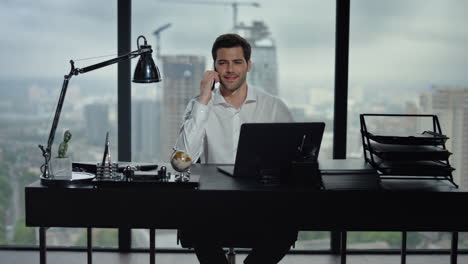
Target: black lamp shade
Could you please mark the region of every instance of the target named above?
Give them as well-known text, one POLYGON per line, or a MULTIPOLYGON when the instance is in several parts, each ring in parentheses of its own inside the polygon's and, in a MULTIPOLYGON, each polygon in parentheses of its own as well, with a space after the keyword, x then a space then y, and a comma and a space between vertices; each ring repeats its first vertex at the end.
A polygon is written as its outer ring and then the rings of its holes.
POLYGON ((155 64, 151 56, 151 53, 146 53, 141 55, 137 63, 132 81, 136 83, 145 83, 160 82, 162 79, 159 70, 155 64))

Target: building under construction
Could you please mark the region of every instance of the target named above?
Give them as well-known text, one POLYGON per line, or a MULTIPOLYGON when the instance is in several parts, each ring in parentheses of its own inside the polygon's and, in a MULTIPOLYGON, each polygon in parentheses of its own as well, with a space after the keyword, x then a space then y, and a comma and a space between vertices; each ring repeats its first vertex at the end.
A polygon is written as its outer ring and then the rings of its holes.
POLYGON ((235 31, 248 40, 252 47, 252 56, 251 54, 252 67, 251 71, 248 75, 248 83, 264 90, 274 95, 278 95, 278 66, 275 42, 271 35, 266 25, 260 21, 253 21, 252 26, 247 26, 242 23, 236 26, 235 31))

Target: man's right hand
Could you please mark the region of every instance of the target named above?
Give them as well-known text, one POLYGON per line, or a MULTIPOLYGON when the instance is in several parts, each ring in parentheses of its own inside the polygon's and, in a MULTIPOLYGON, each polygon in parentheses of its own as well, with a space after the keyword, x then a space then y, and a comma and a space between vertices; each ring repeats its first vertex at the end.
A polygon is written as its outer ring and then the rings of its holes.
POLYGON ((209 101, 210 101, 212 96, 212 92, 213 82, 218 82, 220 81, 218 73, 215 71, 206 71, 201 81, 200 86, 200 91, 199 102, 202 104, 207 105, 209 101))

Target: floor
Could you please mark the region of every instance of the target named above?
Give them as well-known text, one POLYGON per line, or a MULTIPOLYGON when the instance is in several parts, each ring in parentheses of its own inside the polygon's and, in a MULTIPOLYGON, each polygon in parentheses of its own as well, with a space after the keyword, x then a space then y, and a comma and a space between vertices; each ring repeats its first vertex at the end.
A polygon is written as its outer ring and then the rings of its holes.
MULTIPOLYGON (((106 264, 145 264, 149 263, 149 257, 147 253, 129 253, 125 254, 121 253, 95 252, 93 255, 93 263, 106 264)), ((284 264, 303 264, 307 263, 316 264, 340 264, 340 259, 336 256, 325 254, 289 254, 279 263, 284 264)), ((26 251, 0 250, 0 264, 39 264, 39 255, 38 251, 26 251)), ((71 264, 85 264, 87 260, 87 256, 85 252, 75 252, 49 251, 47 254, 47 264, 60 264, 64 263, 71 264)), ((347 264, 395 264, 400 263, 400 255, 353 255, 347 256, 347 264)), ((188 253, 159 253, 156 257, 156 264, 171 264, 175 263, 180 264, 194 264, 198 263, 195 255, 188 253)), ((450 264, 450 259, 449 255, 408 255, 406 262, 408 264, 450 264)), ((458 264, 468 263, 468 255, 458 255, 458 264)), ((237 254, 236 263, 241 264, 246 255, 244 254, 237 254)))

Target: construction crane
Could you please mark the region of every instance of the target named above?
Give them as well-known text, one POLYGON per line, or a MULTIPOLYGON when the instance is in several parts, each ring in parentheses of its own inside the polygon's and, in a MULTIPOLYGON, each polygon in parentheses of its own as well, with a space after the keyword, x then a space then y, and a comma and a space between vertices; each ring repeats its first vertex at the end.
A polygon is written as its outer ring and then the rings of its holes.
POLYGON ((171 25, 171 23, 168 23, 156 29, 153 33, 155 35, 156 39, 156 58, 159 59, 160 57, 160 33, 164 30, 170 27, 171 25))
POLYGON ((238 26, 238 6, 242 5, 247 6, 260 7, 260 4, 256 2, 248 2, 228 1, 224 2, 208 1, 193 1, 173 0, 167 0, 166 2, 176 3, 195 4, 199 4, 220 5, 228 5, 232 6, 233 10, 233 29, 236 29, 238 26))

